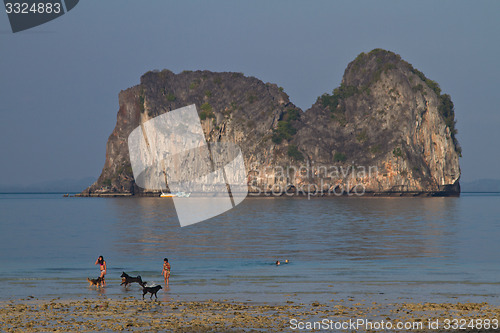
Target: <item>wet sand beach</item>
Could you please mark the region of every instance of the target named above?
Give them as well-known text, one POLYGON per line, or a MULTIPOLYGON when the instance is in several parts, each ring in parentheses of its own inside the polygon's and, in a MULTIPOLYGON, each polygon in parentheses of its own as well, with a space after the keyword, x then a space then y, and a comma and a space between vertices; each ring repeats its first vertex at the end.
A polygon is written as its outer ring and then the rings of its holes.
POLYGON ((391 332, 421 331, 446 332, 454 331, 467 332, 480 332, 499 331, 495 327, 500 317, 500 307, 482 303, 380 303, 354 299, 332 300, 328 302, 298 303, 291 301, 281 305, 262 303, 228 301, 224 300, 188 301, 164 301, 126 297, 122 299, 38 300, 34 298, 6 301, 0 303, 0 332, 103 332, 127 331, 140 332, 160 331, 175 332, 246 332, 343 331, 347 332, 380 331, 390 323, 394 326, 391 332), (446 329, 447 320, 457 319, 460 326, 465 323, 464 329, 453 330, 453 325, 446 329), (412 325, 412 329, 397 329, 397 323, 412 325), (365 320, 366 322, 353 329, 352 321, 365 320), (429 329, 429 322, 439 324, 429 329), (487 319, 490 323, 489 329, 485 329, 487 319), (472 321, 474 329, 470 326, 472 321))

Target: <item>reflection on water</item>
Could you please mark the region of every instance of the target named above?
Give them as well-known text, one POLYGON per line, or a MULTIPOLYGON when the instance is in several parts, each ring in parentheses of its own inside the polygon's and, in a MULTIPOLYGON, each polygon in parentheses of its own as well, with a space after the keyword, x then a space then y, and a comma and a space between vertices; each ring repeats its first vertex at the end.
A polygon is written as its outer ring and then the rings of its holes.
POLYGON ((361 199, 339 198, 308 200, 300 198, 248 198, 234 209, 210 220, 188 227, 180 228, 176 217, 174 205, 170 199, 160 198, 139 198, 135 199, 115 199, 108 202, 118 219, 113 227, 116 251, 135 256, 140 253, 147 256, 157 257, 159 253, 168 253, 183 257, 199 257, 263 259, 278 257, 291 257, 302 260, 359 259, 363 260, 423 257, 444 257, 453 255, 452 243, 456 232, 456 198, 371 198, 361 199))
POLYGON ((116 214, 117 220, 114 226, 114 233, 117 251, 126 254, 131 254, 135 256, 155 252, 164 252, 169 249, 172 239, 172 232, 179 228, 174 206, 172 200, 167 198, 140 198, 132 199, 127 198, 123 199, 111 199, 107 203, 116 214))

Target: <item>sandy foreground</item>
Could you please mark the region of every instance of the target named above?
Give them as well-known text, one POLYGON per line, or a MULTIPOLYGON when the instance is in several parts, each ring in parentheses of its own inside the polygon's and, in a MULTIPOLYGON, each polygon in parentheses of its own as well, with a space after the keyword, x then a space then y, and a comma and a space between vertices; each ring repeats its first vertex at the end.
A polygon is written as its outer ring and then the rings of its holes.
POLYGON ((135 297, 126 297, 122 299, 47 300, 27 299, 0 302, 0 332, 109 332, 122 331, 145 332, 286 332, 308 331, 359 332, 371 331, 376 332, 488 332, 499 331, 500 307, 491 306, 486 303, 407 303, 385 304, 353 300, 334 300, 324 303, 296 303, 289 301, 283 305, 257 304, 247 302, 223 301, 161 301, 136 299, 135 297), (405 325, 401 330, 397 325, 405 325))

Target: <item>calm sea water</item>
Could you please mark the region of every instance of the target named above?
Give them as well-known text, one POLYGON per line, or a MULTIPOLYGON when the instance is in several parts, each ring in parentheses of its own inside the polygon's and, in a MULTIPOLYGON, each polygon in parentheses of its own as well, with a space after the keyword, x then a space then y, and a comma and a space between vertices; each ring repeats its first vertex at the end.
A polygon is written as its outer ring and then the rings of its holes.
POLYGON ((248 198, 234 209, 210 220, 183 228, 179 226, 171 199, 157 198, 64 198, 58 194, 0 194, 0 300, 18 299, 30 296, 42 299, 56 298, 142 297, 137 283, 126 289, 119 286, 122 270, 133 275, 140 274, 145 281, 161 283, 162 258, 167 257, 172 265, 171 287, 159 293, 159 299, 224 299, 261 302, 281 302, 288 300, 303 302, 351 298, 390 302, 413 301, 446 302, 484 301, 500 305, 500 195, 463 194, 460 198, 308 198, 248 198), (99 269, 93 262, 102 254, 108 263, 107 288, 90 288, 85 278, 99 276, 99 269), (291 264, 276 267, 274 261, 289 259, 291 264))

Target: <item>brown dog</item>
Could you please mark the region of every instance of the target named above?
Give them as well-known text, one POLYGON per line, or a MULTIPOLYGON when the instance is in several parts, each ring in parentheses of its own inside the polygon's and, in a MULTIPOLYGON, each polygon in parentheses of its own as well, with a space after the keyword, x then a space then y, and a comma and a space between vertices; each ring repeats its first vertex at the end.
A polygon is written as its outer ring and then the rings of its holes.
POLYGON ((93 279, 87 278, 88 283, 89 281, 89 286, 99 286, 101 284, 102 280, 102 279, 103 278, 99 277, 95 279, 93 279))

